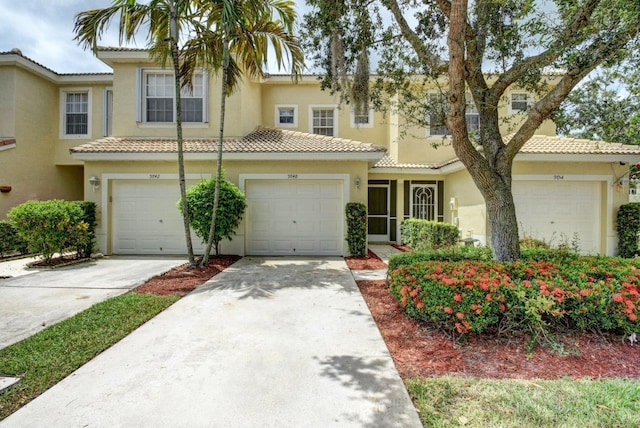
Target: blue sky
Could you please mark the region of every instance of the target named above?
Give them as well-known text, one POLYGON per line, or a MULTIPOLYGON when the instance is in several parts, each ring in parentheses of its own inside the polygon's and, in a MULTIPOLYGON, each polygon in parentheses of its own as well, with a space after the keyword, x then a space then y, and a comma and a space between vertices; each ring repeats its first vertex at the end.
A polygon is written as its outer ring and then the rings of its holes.
MULTIPOLYGON (((24 55, 59 73, 104 72, 111 71, 109 67, 94 57, 90 51, 84 51, 73 39, 73 30, 74 18, 77 13, 86 10, 109 7, 112 0, 0 0, 0 51, 8 51, 14 48, 19 48, 24 55)), ((110 31, 102 41, 101 45, 118 46, 117 32, 110 31)), ((304 0, 297 0, 299 16, 305 11, 304 0)), ((145 45, 142 37, 139 41, 141 47, 145 45)))

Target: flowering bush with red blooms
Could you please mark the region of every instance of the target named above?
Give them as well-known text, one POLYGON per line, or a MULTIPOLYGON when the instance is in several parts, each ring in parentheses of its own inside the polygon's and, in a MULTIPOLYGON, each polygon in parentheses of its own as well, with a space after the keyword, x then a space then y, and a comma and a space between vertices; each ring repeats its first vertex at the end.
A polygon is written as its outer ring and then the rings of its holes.
POLYGON ((431 322, 449 331, 461 334, 490 332, 496 334, 525 330, 543 332, 558 330, 607 331, 625 334, 640 332, 638 317, 640 313, 640 269, 637 261, 602 257, 577 257, 572 260, 550 261, 521 261, 506 263, 471 260, 452 262, 435 261, 419 262, 396 269, 390 275, 390 289, 405 309, 408 316, 431 322))

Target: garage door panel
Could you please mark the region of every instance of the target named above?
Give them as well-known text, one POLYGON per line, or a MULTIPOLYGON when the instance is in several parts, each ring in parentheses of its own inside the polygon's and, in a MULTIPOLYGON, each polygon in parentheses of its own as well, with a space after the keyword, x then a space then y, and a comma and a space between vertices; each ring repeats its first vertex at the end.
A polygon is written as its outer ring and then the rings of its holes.
POLYGON ((247 215, 247 253, 255 255, 341 255, 342 249, 340 244, 342 230, 340 226, 343 222, 342 205, 342 196, 343 182, 338 180, 294 180, 290 181, 266 180, 264 181, 247 181, 246 191, 248 208, 247 215))
MULTIPOLYGON (((186 244, 184 236, 183 221, 176 204, 180 197, 178 181, 164 182, 145 180, 136 181, 132 180, 116 180, 113 185, 112 228, 112 252, 116 254, 186 254, 186 244)), ((194 251, 201 253, 204 247, 200 239, 192 233, 194 251)), ((189 185, 197 184, 192 181, 189 185)))
POLYGON ((576 235, 581 251, 585 253, 596 253, 600 251, 600 208, 601 204, 600 187, 599 182, 575 181, 515 181, 513 188, 513 192, 520 233, 538 239, 542 239, 555 245, 562 243, 570 244, 576 235))

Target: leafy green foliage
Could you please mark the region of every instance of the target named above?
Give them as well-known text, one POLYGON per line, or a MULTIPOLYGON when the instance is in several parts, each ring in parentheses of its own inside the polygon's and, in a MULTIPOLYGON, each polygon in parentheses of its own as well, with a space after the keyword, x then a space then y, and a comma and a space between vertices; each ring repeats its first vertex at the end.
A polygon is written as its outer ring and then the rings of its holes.
MULTIPOLYGON (((232 183, 224 179, 220 183, 220 198, 217 213, 214 239, 216 255, 219 251, 219 243, 224 239, 232 239, 243 217, 246 206, 246 199, 244 193, 232 183)), ((205 180, 187 190, 187 199, 189 219, 195 233, 204 242, 208 240, 211 224, 216 180, 205 180)), ((181 209, 181 201, 178 201, 178 208, 181 209)))
POLYGON ((403 243, 410 246, 416 250, 434 249, 456 245, 459 238, 459 229, 454 225, 446 223, 411 218, 401 222, 401 237, 403 243))
POLYGON ((367 209, 365 204, 361 203, 347 203, 345 209, 347 225, 347 238, 346 238, 350 254, 354 256, 363 257, 367 255, 367 209))
POLYGON ((390 276, 390 290, 402 304, 408 316, 430 322, 455 334, 483 333, 488 332, 502 334, 518 331, 529 331, 537 338, 543 338, 557 330, 608 331, 628 335, 640 331, 638 316, 640 312, 640 269, 637 262, 605 257, 577 257, 572 260, 564 259, 549 261, 522 260, 514 262, 502 262, 470 260, 464 261, 437 261, 419 262, 395 269, 390 276))
POLYGON ((492 254, 490 249, 486 247, 464 246, 451 246, 453 247, 442 248, 434 250, 424 251, 407 252, 399 254, 395 254, 390 257, 388 265, 390 272, 402 267, 406 267, 419 262, 430 261, 453 261, 476 260, 488 261, 492 260, 492 254))
POLYGON ((558 128, 559 133, 579 138, 593 139, 626 144, 640 144, 640 72, 635 64, 629 69, 609 69, 594 77, 572 91, 554 114, 554 120, 558 128))
POLYGON ((635 203, 631 203, 620 206, 617 215, 618 249, 620 257, 628 258, 635 257, 639 250, 638 236, 640 233, 640 205, 635 203))
POLYGON ((17 252, 23 254, 27 252, 27 243, 19 235, 16 229, 8 221, 0 221, 0 256, 17 252))
POLYGON ((180 298, 176 295, 160 296, 149 294, 128 293, 97 304, 73 317, 51 326, 32 336, 15 344, 0 350, 0 374, 19 377, 21 382, 0 394, 0 420, 5 418, 67 376, 75 370, 124 337, 136 328, 172 304, 180 298))
POLYGON ((83 219, 85 215, 81 207, 76 203, 60 200, 51 200, 47 201, 28 201, 11 209, 8 214, 9 219, 22 239, 26 241, 31 252, 41 255, 48 264, 55 253, 63 253, 90 244, 90 238, 89 225, 83 219))
POLYGON ((81 209, 83 213, 82 219, 88 226, 88 232, 87 243, 77 246, 77 254, 79 258, 86 258, 90 257, 95 243, 96 214, 96 203, 89 201, 77 201, 76 203, 81 209))

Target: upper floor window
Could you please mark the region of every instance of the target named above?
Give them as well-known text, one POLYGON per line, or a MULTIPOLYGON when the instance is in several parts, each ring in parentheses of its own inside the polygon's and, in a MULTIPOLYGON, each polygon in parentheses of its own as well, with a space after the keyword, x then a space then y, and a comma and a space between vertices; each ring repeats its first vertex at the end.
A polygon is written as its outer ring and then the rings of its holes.
POLYGON ((510 106, 510 112, 513 113, 523 112, 527 110, 530 106, 532 101, 532 97, 527 93, 511 93, 510 106))
POLYGON ((337 106, 310 106, 311 113, 310 116, 310 132, 315 134, 329 136, 337 136, 337 106))
POLYGON ((275 127, 298 127, 298 105, 275 105, 275 127))
MULTIPOLYGON (((430 104, 428 116, 429 126, 428 135, 435 136, 441 136, 448 135, 449 131, 447 125, 447 119, 449 104, 443 94, 430 94, 430 104)), ((471 99, 470 95, 467 94, 467 102, 465 116, 468 133, 478 132, 480 128, 480 122, 479 111, 471 99)))
POLYGON ((66 88, 61 90, 61 115, 60 138, 89 138, 91 134, 91 90, 87 88, 66 88))
MULTIPOLYGON (((142 97, 140 117, 142 122, 153 123, 175 123, 177 119, 175 108, 175 82, 173 73, 165 70, 142 70, 142 97)), ((180 93, 181 103, 182 121, 186 123, 201 123, 206 122, 206 110, 207 106, 206 93, 206 80, 204 72, 195 72, 192 81, 192 88, 182 88, 180 93)))
POLYGON ((374 112, 373 109, 369 109, 369 110, 360 114, 356 114, 353 108, 350 113, 351 125, 352 128, 369 128, 373 127, 373 116, 374 112))

